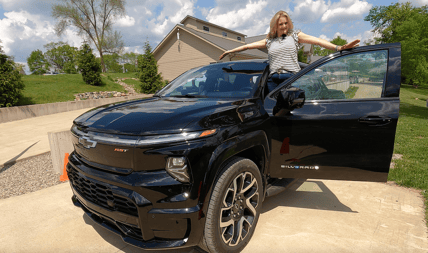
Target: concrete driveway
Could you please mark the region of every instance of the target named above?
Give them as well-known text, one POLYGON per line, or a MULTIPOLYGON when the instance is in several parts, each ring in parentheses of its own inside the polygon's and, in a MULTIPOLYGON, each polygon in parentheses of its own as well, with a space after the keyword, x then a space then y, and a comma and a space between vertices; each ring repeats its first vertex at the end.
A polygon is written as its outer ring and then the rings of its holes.
MULTIPOLYGON (((428 252, 427 228, 424 219, 423 199, 417 191, 396 186, 392 184, 320 180, 300 180, 284 192, 265 200, 262 213, 253 238, 243 252, 389 252, 428 252)), ((80 209, 73 206, 70 199, 72 195, 69 184, 66 183, 21 196, 0 200, 0 252, 44 252, 147 252, 126 244, 116 235, 92 222, 80 209)), ((170 252, 197 252, 193 249, 167 251, 170 252)))

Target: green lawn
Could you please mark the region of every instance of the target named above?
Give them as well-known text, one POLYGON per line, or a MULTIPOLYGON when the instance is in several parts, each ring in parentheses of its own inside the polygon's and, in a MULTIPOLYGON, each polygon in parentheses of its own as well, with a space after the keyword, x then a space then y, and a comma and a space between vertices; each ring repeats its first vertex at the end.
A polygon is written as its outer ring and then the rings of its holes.
POLYGON ((133 86, 134 90, 140 93, 141 93, 141 82, 136 80, 130 79, 126 79, 124 80, 123 81, 123 82, 129 85, 133 86))
POLYGON ((106 77, 102 76, 103 85, 99 86, 91 86, 84 83, 81 74, 64 74, 60 75, 52 75, 48 76, 38 75, 27 75, 22 77, 25 87, 23 93, 23 98, 18 105, 23 105, 38 104, 71 101, 75 100, 73 94, 88 92, 101 91, 116 91, 125 92, 123 87, 106 77))
POLYGON ((403 154, 402 160, 394 160, 395 168, 390 170, 388 180, 393 181, 400 185, 420 189, 425 197, 426 217, 428 217, 428 109, 426 105, 428 97, 428 89, 424 88, 415 89, 408 85, 402 84, 400 92, 400 112, 395 141, 394 154, 403 154))

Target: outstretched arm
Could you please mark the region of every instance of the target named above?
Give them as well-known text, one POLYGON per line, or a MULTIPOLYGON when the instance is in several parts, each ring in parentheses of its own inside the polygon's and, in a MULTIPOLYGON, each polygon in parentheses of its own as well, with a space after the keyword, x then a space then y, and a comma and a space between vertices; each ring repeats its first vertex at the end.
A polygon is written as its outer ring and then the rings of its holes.
POLYGON ((266 48, 266 42, 265 40, 261 40, 256 42, 255 42, 245 45, 229 50, 223 53, 219 58, 219 60, 220 60, 226 56, 226 55, 231 53, 243 51, 249 49, 259 49, 266 48))
MULTIPOLYGON (((316 45, 318 45, 324 48, 336 51, 336 45, 326 40, 305 34, 301 31, 298 35, 299 39, 299 43, 306 43, 316 45)), ((360 45, 358 44, 360 40, 359 41, 358 39, 353 41, 342 46, 338 46, 338 51, 355 47, 360 45)))

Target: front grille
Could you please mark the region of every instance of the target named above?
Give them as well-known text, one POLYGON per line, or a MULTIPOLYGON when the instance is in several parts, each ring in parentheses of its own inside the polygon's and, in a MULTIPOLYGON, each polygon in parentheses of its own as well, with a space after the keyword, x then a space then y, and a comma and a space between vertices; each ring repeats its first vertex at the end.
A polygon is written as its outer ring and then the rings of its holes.
POLYGON ((104 185, 96 182, 88 178, 85 178, 78 173, 78 171, 71 166, 68 166, 68 176, 72 184, 82 197, 91 202, 110 210, 114 211, 118 211, 135 216, 138 216, 138 211, 135 205, 129 200, 125 198, 115 195, 114 196, 109 186, 104 185))

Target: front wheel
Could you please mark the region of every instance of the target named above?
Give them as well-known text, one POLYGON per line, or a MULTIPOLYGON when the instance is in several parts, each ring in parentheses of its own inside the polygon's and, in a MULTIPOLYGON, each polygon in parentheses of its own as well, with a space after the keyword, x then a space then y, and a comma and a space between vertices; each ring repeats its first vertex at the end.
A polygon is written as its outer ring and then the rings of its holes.
POLYGON ((260 214, 262 203, 262 181, 260 172, 256 164, 251 160, 237 157, 230 161, 225 167, 215 184, 209 203, 202 244, 202 248, 212 253, 217 252, 240 252, 247 245, 253 234, 260 214))

